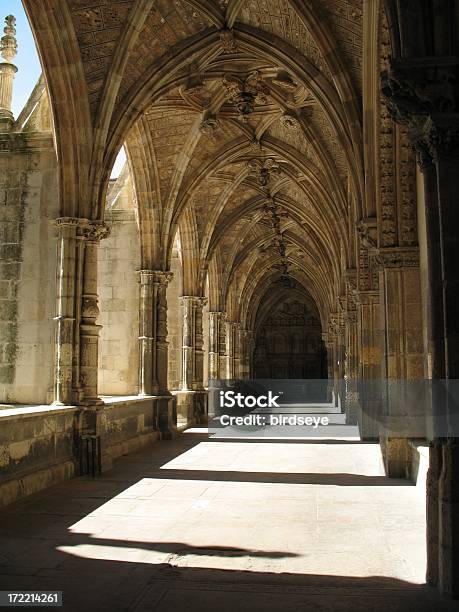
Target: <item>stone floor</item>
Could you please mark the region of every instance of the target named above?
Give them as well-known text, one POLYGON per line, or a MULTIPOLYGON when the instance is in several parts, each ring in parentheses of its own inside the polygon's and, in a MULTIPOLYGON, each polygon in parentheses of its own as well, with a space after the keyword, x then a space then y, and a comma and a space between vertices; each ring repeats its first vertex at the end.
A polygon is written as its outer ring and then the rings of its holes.
POLYGON ((203 433, 186 432, 173 441, 160 443, 148 450, 119 460, 114 470, 97 479, 81 478, 70 481, 8 508, 0 514, 0 590, 63 590, 64 610, 255 611, 269 612, 290 610, 378 612, 459 610, 459 606, 439 599, 433 590, 423 585, 425 566, 425 525, 423 488, 384 477, 378 445, 354 442, 229 440, 213 441, 203 433))

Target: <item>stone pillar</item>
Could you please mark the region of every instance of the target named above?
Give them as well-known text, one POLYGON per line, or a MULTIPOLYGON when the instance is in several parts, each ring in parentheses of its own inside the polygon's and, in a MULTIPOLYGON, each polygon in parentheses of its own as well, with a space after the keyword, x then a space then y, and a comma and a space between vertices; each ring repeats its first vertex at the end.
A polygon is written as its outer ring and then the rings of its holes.
POLYGON ((250 334, 249 330, 240 328, 239 333, 240 359, 240 366, 239 375, 241 379, 250 379, 250 334))
POLYGON ((359 398, 362 411, 361 416, 360 429, 362 440, 377 440, 379 436, 379 421, 381 409, 381 330, 379 293, 375 291, 360 291, 358 295, 359 327, 359 371, 360 387, 359 398))
MULTIPOLYGON (((392 60, 388 71, 382 75, 382 90, 395 121, 407 125, 411 140, 418 152, 424 176, 424 183, 427 229, 429 293, 429 357, 428 370, 433 379, 432 407, 435 424, 435 412, 454 409, 456 389, 451 393, 459 376, 459 319, 456 314, 459 295, 458 235, 459 211, 457 204, 457 181, 459 162, 459 115, 457 111, 459 99, 459 70, 457 62, 450 60, 455 51, 447 46, 455 43, 454 38, 443 34, 441 27, 436 27, 433 33, 439 33, 436 49, 444 48, 446 52, 430 58, 419 57, 419 52, 403 54, 403 59, 392 60), (446 379, 446 392, 442 397, 441 384, 435 385, 436 376, 446 379), (431 165, 433 161, 435 175, 431 165)), ((428 578, 431 584, 437 584, 442 592, 453 597, 459 597, 459 438, 456 431, 434 431, 430 454, 430 464, 428 476, 428 578), (448 440, 441 439, 446 433, 448 440)), ((438 14, 438 25, 443 23, 445 33, 451 28, 451 14, 441 10, 438 14)), ((403 15, 404 5, 400 2, 397 10, 403 15)), ((411 6, 404 17, 411 17, 411 6)))
POLYGON ((207 298, 192 296, 182 296, 181 300, 182 318, 182 372, 181 391, 177 395, 178 411, 184 421, 189 424, 202 424, 206 422, 208 409, 207 393, 204 389, 203 344, 202 313, 207 298))
POLYGON ((202 320, 202 309, 206 302, 206 298, 202 297, 186 296, 181 297, 182 319, 182 391, 203 391, 203 343, 202 320))
POLYGON ((235 323, 234 328, 234 367, 233 365, 234 371, 234 379, 241 379, 241 327, 240 323, 235 323))
POLYGON ((9 129, 14 121, 13 114, 11 110, 13 91, 13 86, 14 76, 17 71, 17 67, 11 63, 17 53, 16 29, 15 28, 16 20, 11 14, 5 18, 4 36, 0 40, 0 55, 4 61, 0 63, 0 131, 9 129))
MULTIPOLYGON (((444 323, 445 370, 446 378, 446 404, 448 416, 453 417, 458 413, 459 345, 459 319, 457 311, 459 300, 459 236, 458 232, 459 220, 458 196, 459 140, 459 114, 449 115, 440 115, 427 122, 426 128, 433 146, 431 148, 436 168, 439 210, 444 323)), ((447 442, 443 444, 442 455, 442 468, 439 484, 439 583, 441 591, 453 597, 459 597, 459 436, 457 430, 449 429, 447 442)))
POLYGON ((220 361, 220 347, 222 319, 222 312, 214 311, 209 312, 209 348, 208 353, 209 365, 208 369, 209 373, 209 381, 215 381, 219 379, 221 374, 220 361))
POLYGON ((380 439, 387 476, 397 478, 406 478, 410 477, 411 455, 409 438, 421 438, 425 435, 423 405, 414 405, 410 398, 410 388, 415 380, 422 380, 424 372, 422 335, 423 329, 421 291, 419 263, 419 252, 417 248, 380 249, 380 289, 381 319, 383 323, 383 348, 382 377, 385 382, 385 397, 384 416, 389 418, 391 423, 389 429, 382 423, 380 434, 380 439), (410 431, 403 432, 406 421, 410 421, 410 431), (418 419, 420 430, 414 430, 416 419, 418 419))
POLYGON ((74 378, 74 344, 77 312, 76 311, 76 252, 77 236, 80 220, 75 218, 61 218, 56 220, 58 235, 57 247, 56 300, 56 315, 54 319, 56 324, 55 341, 54 405, 68 405, 75 402, 74 385, 79 380, 74 378))
POLYGON ((155 272, 148 270, 142 270, 138 272, 140 285, 139 300, 139 395, 149 395, 153 394, 153 389, 157 387, 157 381, 153 381, 153 343, 155 339, 153 332, 153 309, 155 272))
POLYGON ((329 403, 333 402, 334 375, 334 345, 332 337, 329 333, 323 333, 322 337, 327 353, 327 397, 326 401, 329 403))
POLYGON ((226 321, 225 325, 226 335, 226 379, 233 380, 237 377, 238 373, 236 370, 237 358, 237 323, 232 321, 226 321))
POLYGON ((102 326, 96 323, 99 314, 98 297, 97 272, 98 250, 100 240, 109 236, 109 227, 101 221, 90 221, 84 231, 85 240, 81 308, 80 335, 80 378, 83 396, 83 404, 88 405, 95 405, 102 404, 102 400, 98 396, 98 348, 99 336, 102 326))
POLYGON ((345 403, 345 407, 347 418, 347 423, 352 424, 357 423, 359 406, 357 385, 358 373, 358 341, 357 314, 356 310, 348 310, 345 316, 346 325, 345 326, 345 350, 346 354, 345 361, 345 386, 346 390, 345 403))
POLYGON ((225 379, 227 378, 227 360, 228 362, 227 353, 227 316, 225 312, 222 312, 220 320, 219 331, 219 358, 220 378, 225 379))
POLYGON ((170 271, 152 270, 140 270, 139 275, 140 288, 139 297, 139 346, 140 354, 139 391, 141 395, 156 395, 156 417, 157 427, 161 433, 162 437, 170 438, 176 427, 176 411, 175 400, 168 389, 168 353, 167 330, 167 287, 172 275, 170 271))

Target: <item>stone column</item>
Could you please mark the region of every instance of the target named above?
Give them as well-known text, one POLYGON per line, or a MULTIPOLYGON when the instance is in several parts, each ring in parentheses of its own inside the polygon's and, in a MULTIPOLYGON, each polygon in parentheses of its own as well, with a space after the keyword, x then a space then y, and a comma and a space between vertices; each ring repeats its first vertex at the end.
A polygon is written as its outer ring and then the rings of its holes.
POLYGON ((153 277, 152 314, 151 312, 153 337, 152 346, 152 391, 157 397, 156 401, 157 411, 157 426, 163 438, 171 438, 176 428, 176 403, 168 388, 168 362, 167 321, 167 286, 172 277, 172 273, 168 271, 154 271, 153 277))
POLYGON ((178 411, 184 421, 189 424, 203 424, 207 418, 207 393, 204 389, 203 347, 202 312, 207 298, 195 296, 182 296, 181 301, 182 317, 182 372, 181 391, 177 395, 178 411))
POLYGON ((230 380, 234 380, 237 375, 235 368, 236 360, 235 362, 236 356, 237 347, 236 328, 237 324, 232 321, 226 321, 225 325, 226 331, 226 379, 230 380))
POLYGON ((11 63, 17 53, 16 29, 15 28, 16 20, 11 14, 5 18, 4 36, 0 40, 0 55, 4 61, 0 63, 0 130, 8 130, 14 122, 13 114, 11 110, 13 91, 13 86, 14 76, 17 71, 17 67, 11 63))
POLYGON ((108 236, 110 231, 107 225, 101 221, 90 221, 83 231, 85 239, 81 305, 80 336, 80 378, 83 396, 83 404, 88 405, 95 405, 102 404, 102 400, 98 396, 98 348, 99 336, 102 326, 96 323, 99 314, 97 275, 98 249, 100 240, 108 236))
POLYGON ((346 325, 345 326, 345 349, 346 353, 345 364, 345 378, 346 390, 345 407, 347 418, 347 422, 351 424, 357 423, 359 407, 357 386, 358 372, 358 341, 357 314, 356 310, 348 310, 345 316, 346 325))
POLYGON ((54 386, 54 404, 61 405, 68 405, 75 402, 74 391, 74 383, 79 380, 74 378, 74 346, 76 314, 76 287, 75 283, 76 263, 76 249, 78 228, 81 220, 76 218, 60 218, 55 221, 58 233, 57 250, 56 296, 55 337, 55 363, 54 386))
POLYGON ((359 398, 362 411, 360 426, 362 440, 377 440, 379 436, 379 421, 381 409, 381 330, 379 293, 375 291, 360 291, 358 295, 359 327, 359 371, 360 387, 359 398))
POLYGON ((221 379, 227 379, 227 364, 228 360, 227 353, 227 333, 228 329, 227 324, 227 316, 225 312, 221 313, 219 328, 219 375, 221 379))
MULTIPOLYGON (((459 157, 459 115, 442 115, 431 118, 426 124, 431 144, 431 152, 436 166, 439 212, 443 299, 446 388, 447 393, 445 397, 448 417, 453 418, 458 413, 459 371, 459 320, 458 313, 459 293, 459 238, 458 179, 459 157)), ((449 423, 448 441, 442 445, 442 469, 439 482, 439 582, 441 591, 453 597, 459 597, 459 434, 449 423)))
POLYGON ((153 394, 153 389, 157 389, 157 381, 153 381, 153 344, 155 339, 153 331, 153 312, 154 296, 155 272, 150 270, 142 270, 138 272, 140 285, 139 300, 139 395, 149 395, 153 394))
MULTIPOLYGON (((443 35, 435 42, 441 44, 447 53, 428 58, 428 62, 417 54, 404 53, 403 59, 392 60, 389 70, 382 75, 382 89, 395 120, 407 126, 411 140, 418 152, 423 170, 426 207, 430 315, 428 319, 429 331, 429 357, 428 370, 433 379, 432 407, 434 417, 437 410, 448 413, 457 391, 454 387, 459 376, 459 318, 456 311, 459 298, 458 231, 459 215, 457 203, 457 182, 459 162, 459 116, 457 112, 459 97, 459 69, 456 61, 450 61, 453 50, 448 48, 454 39, 443 35), (437 376, 446 379, 446 394, 436 393, 443 385, 434 383, 437 376), (432 161, 435 168, 435 176, 431 166, 432 161)), ((441 591, 453 597, 459 597, 459 439, 457 431, 434 431, 430 451, 430 464, 428 476, 428 578, 431 584, 438 584, 441 591), (441 438, 446 434, 448 439, 441 438)), ((448 10, 438 14, 439 23, 448 21, 444 30, 449 30, 451 21, 448 10)), ((398 10, 402 15, 403 6, 400 2, 398 10)), ((436 28, 435 32, 442 34, 441 28, 436 28)))
POLYGON ((330 333, 326 332, 328 333, 323 333, 322 337, 327 353, 327 397, 326 402, 332 403, 333 399, 334 377, 334 346, 333 339, 330 333))
POLYGON ((234 350, 233 348, 234 354, 234 378, 237 379, 241 378, 241 325, 237 321, 234 325, 234 338, 233 342, 234 350))
POLYGON ((182 319, 182 391, 203 391, 203 343, 202 320, 202 310, 206 302, 206 298, 202 297, 188 296, 181 297, 182 319))
POLYGON ((391 420, 389 430, 383 422, 381 427, 380 438, 387 476, 397 478, 406 478, 410 477, 411 455, 409 438, 421 438, 425 435, 424 426, 424 405, 413 405, 410 391, 413 387, 413 381, 422 380, 424 371, 422 331, 423 331, 420 275, 419 266, 419 252, 417 248, 380 249, 380 289, 381 319, 383 323, 383 345, 382 377, 385 382, 385 397, 384 416, 391 420), (405 426, 409 422, 409 431, 405 426))
POLYGON ((209 373, 209 381, 215 381, 221 378, 220 356, 221 328, 223 324, 222 319, 222 312, 214 311, 209 312, 209 348, 208 353, 209 365, 208 369, 209 373))
POLYGON ((249 330, 245 329, 239 329, 240 363, 240 379, 250 379, 250 334, 249 330))

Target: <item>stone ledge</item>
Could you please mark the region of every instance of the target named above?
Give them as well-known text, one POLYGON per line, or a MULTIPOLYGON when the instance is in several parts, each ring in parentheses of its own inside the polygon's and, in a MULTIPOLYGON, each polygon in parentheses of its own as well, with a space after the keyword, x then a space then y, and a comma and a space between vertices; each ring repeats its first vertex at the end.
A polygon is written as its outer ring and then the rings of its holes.
POLYGON ((41 491, 51 486, 74 477, 75 475, 75 464, 71 461, 66 461, 59 464, 49 466, 43 469, 7 481, 0 484, 0 507, 3 507, 30 495, 41 491))
POLYGON ((4 404, 0 406, 0 421, 28 418, 66 413, 75 412, 81 409, 79 406, 66 406, 44 405, 25 405, 17 406, 4 404))

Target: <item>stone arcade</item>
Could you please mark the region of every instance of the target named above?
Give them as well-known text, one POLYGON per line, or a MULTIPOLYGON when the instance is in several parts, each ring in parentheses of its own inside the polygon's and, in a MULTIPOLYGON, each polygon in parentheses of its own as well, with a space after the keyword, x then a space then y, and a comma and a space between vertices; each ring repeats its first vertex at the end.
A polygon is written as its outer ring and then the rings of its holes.
MULTIPOLYGON (((166 589, 163 609, 183 609, 194 588, 176 608, 171 594, 189 581, 217 583, 233 610, 247 597, 253 609, 281 610, 291 597, 298 609, 309 603, 328 610, 324 585, 338 599, 347 592, 343 609, 449 609, 450 599, 459 597, 459 435, 451 425, 456 407, 454 380, 459 379, 459 0, 22 0, 44 71, 18 118, 11 112, 19 36, 14 16, 6 16, 0 47, 0 501, 2 512, 0 540, 1 589, 67 588, 69 609, 90 603, 71 583, 72 560, 79 572, 92 572, 117 600, 110 609, 153 609, 156 588, 166 589), (279 542, 264 529, 252 548, 241 540, 209 539, 199 526, 207 505, 233 483, 250 484, 255 497, 264 485, 311 493, 314 502, 340 531, 343 493, 363 522, 378 498, 381 522, 399 516, 400 537, 387 534, 387 566, 394 570, 356 569, 364 553, 349 551, 349 575, 340 550, 320 530, 310 537, 321 552, 302 567, 299 560, 312 544, 279 528, 279 542), (330 409, 358 422, 361 444, 278 443, 211 442, 197 431, 207 424, 209 390, 216 379, 247 380, 254 378, 329 379, 330 409), (150 478, 168 489, 181 482, 185 498, 209 479, 216 488, 202 489, 191 507, 171 504, 162 516, 154 496, 150 512, 142 515, 122 486, 140 482, 140 506, 150 478), (405 587, 403 536, 412 521, 427 548, 426 586, 405 587), (425 448, 428 456, 426 528, 408 504, 425 448), (143 563, 178 565, 187 553, 196 572, 141 580, 143 563), (424 390, 418 414, 388 382, 417 382, 424 390), (114 524, 99 518, 95 498, 105 496, 125 503, 114 524), (120 572, 131 572, 125 546, 140 551, 131 581, 113 585, 103 558, 120 572), (233 569, 248 591, 229 595, 228 578, 198 568, 233 569), (144 541, 128 536, 142 516, 159 530, 144 541), (386 475, 372 472, 364 456, 380 451, 386 475), (128 160, 118 178, 109 178, 122 146, 128 160), (228 566, 203 565, 202 560, 226 555, 228 566), (113 556, 91 556, 98 546, 113 547, 113 556), (290 536, 294 553, 275 556, 290 536), (301 575, 290 591, 284 573, 301 575), (440 412, 451 428, 437 428, 436 413, 440 412), (400 516, 391 493, 400 487, 400 516), (178 533, 184 525, 195 530, 188 539, 178 533)), ((200 609, 226 606, 210 598, 200 609)), ((237 529, 240 498, 229 531, 237 529)))

